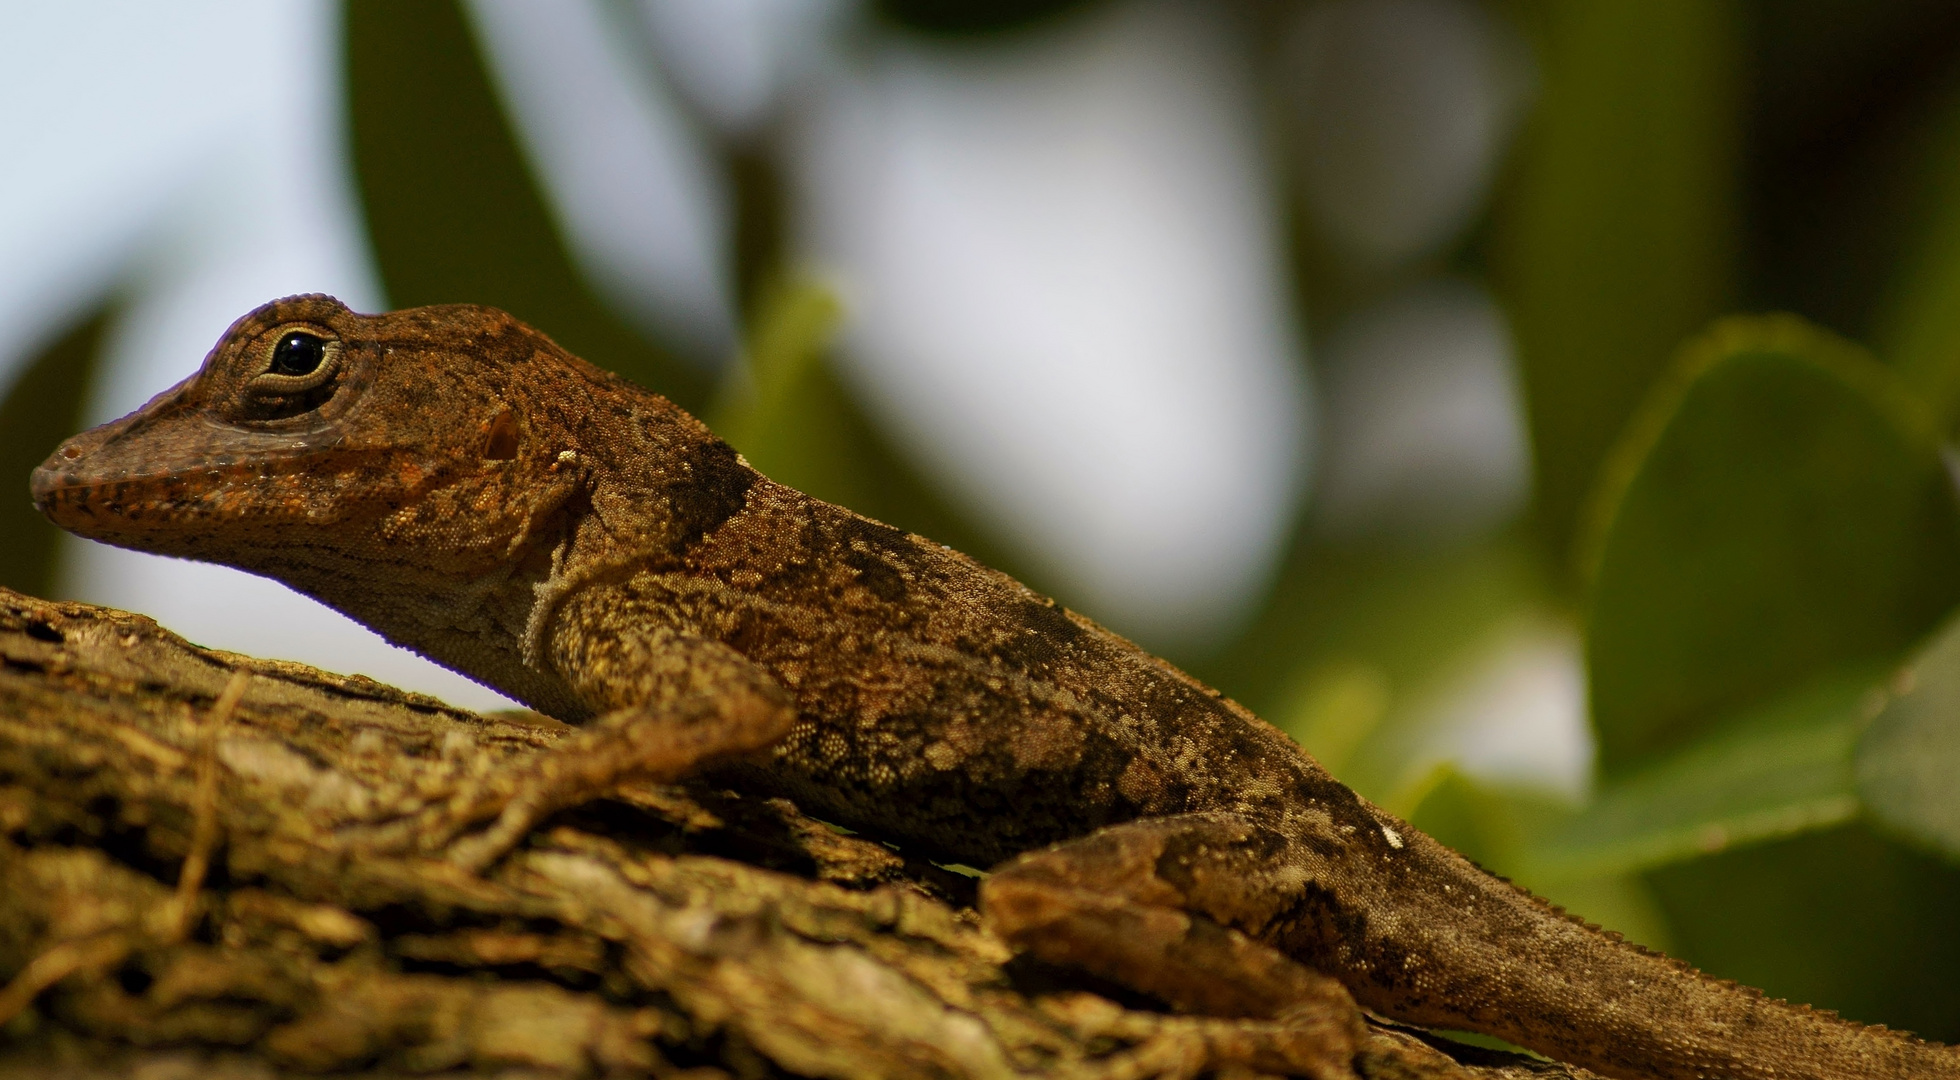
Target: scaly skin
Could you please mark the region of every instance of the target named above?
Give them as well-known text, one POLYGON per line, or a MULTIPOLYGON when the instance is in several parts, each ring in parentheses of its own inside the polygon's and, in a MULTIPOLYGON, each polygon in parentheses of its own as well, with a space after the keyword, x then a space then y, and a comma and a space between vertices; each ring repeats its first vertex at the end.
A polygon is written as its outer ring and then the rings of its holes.
MULTIPOLYGON (((1615 1077, 1960 1078, 1956 1051, 1761 996, 1595 930, 1489 875, 1344 787, 1276 729, 1163 661, 961 554, 772 483, 672 403, 592 367, 500 311, 460 304, 364 317, 321 295, 273 302, 238 320, 195 375, 129 417, 70 439, 33 476, 35 502, 56 524, 105 543, 228 564, 281 580, 443 664, 614 741, 527 780, 474 862, 494 857, 542 815, 630 772, 640 748, 663 741, 665 775, 695 769, 943 859, 999 867, 981 890, 988 918, 1011 941, 1052 961, 1086 967, 1188 1008, 1246 1015, 1344 1015, 1346 997, 1314 972, 1333 976, 1364 1006, 1408 1022, 1483 1031, 1615 1077), (274 351, 296 330, 320 342, 313 370, 280 376, 274 351)), ((458 828, 499 810, 459 810, 458 828)))

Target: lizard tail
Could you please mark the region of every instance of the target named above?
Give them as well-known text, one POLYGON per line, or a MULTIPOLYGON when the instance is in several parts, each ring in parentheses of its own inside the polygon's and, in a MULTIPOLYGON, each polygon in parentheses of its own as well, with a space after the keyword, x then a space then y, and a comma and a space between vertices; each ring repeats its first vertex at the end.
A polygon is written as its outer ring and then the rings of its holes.
POLYGON ((1922 1041, 1904 1032, 1847 1021, 1830 1012, 1770 998, 1758 990, 1713 977, 1584 922, 1475 865, 1411 828, 1403 854, 1410 856, 1381 883, 1399 903, 1372 906, 1371 924, 1319 943, 1351 969, 1343 979, 1364 1005, 1410 1023, 1482 1031, 1610 1076, 1691 1080, 1960 1080, 1960 1049, 1922 1041), (1405 873, 1428 884, 1421 889, 1395 883, 1405 873))

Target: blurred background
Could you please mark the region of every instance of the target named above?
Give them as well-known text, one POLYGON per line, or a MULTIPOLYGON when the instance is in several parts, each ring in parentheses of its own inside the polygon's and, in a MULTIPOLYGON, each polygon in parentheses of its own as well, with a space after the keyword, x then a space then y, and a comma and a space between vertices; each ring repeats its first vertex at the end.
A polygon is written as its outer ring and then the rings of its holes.
POLYGON ((1933 0, 355 0, 6 3, 0 12, 0 409, 0 585, 143 611, 199 643, 363 673, 480 709, 510 704, 268 581, 86 544, 56 533, 27 504, 25 474, 67 433, 124 414, 192 371, 232 319, 273 296, 330 291, 361 311, 462 300, 506 307, 575 351, 693 409, 776 479, 975 554, 1186 666, 1290 732, 1349 784, 1482 862, 1585 916, 1717 973, 1866 1020, 1960 1041, 1960 634, 1944 625, 1960 596, 1960 532, 1948 449, 1960 412, 1960 8, 1933 0))

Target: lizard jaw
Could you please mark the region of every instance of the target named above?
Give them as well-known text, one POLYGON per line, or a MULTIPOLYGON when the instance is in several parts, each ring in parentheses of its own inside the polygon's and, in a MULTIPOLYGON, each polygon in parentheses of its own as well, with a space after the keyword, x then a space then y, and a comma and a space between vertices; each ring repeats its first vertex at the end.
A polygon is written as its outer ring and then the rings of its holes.
POLYGON ((35 508, 58 526, 90 538, 114 542, 103 529, 138 505, 153 499, 158 478, 144 473, 165 471, 161 462, 152 462, 152 469, 141 469, 142 460, 118 445, 158 405, 175 396, 175 390, 160 396, 139 412, 81 433, 64 441, 31 475, 30 487, 35 508))
POLYGON ((300 439, 224 430, 204 418, 185 395, 194 380, 186 380, 130 415, 78 434, 62 443, 31 475, 30 486, 35 507, 57 526, 92 540, 163 554, 219 561, 210 549, 213 522, 257 516, 309 467, 296 452, 300 439))

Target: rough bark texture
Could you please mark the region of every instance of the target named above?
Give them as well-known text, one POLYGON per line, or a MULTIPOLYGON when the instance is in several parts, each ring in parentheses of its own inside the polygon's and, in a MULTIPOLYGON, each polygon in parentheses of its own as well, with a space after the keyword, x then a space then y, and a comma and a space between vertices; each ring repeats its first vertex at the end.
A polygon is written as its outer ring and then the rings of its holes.
MULTIPOLYGON (((1069 974, 1016 961, 972 911, 973 880, 805 817, 789 804, 694 786, 630 786, 553 818, 482 876, 402 849, 400 834, 513 759, 554 743, 571 729, 536 716, 476 716, 363 679, 193 647, 140 615, 0 593, 0 1076, 279 1076, 285 1074, 772 1077, 1166 1077, 1287 1075, 1298 1036, 1283 1024, 1176 1015, 1069 974)), ((1449 1044, 1406 1029, 1372 1023, 1352 1071, 1368 1078, 1590 1076, 1580 1070, 1449 1044)))

